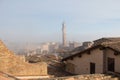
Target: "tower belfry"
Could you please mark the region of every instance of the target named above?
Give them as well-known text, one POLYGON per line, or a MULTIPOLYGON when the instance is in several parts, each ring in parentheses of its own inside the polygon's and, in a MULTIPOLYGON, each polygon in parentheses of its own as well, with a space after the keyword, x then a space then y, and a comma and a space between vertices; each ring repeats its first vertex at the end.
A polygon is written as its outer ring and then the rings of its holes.
POLYGON ((63 21, 62 28, 62 33, 63 45, 65 48, 67 46, 66 35, 66 26, 64 22, 63 21))

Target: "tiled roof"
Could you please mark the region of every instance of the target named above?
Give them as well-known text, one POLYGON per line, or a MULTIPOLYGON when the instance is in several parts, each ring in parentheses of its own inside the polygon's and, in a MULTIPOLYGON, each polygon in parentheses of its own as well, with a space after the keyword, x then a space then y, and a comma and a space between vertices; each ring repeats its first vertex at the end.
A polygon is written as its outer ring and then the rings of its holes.
POLYGON ((62 60, 62 61, 66 61, 67 59, 71 59, 72 58, 80 55, 85 53, 86 52, 94 49, 103 47, 104 48, 108 48, 113 50, 119 53, 120 53, 120 42, 112 42, 110 43, 103 43, 95 46, 91 46, 93 47, 87 49, 83 51, 77 52, 77 53, 63 59, 62 60))
POLYGON ((113 43, 103 44, 105 43, 102 44, 103 46, 111 48, 119 52, 120 52, 120 42, 111 42, 113 43))
POLYGON ((96 46, 96 42, 98 44, 102 43, 104 43, 107 42, 105 43, 112 42, 120 42, 120 38, 119 37, 117 38, 112 37, 110 38, 101 38, 94 41, 93 41, 95 44, 96 46))

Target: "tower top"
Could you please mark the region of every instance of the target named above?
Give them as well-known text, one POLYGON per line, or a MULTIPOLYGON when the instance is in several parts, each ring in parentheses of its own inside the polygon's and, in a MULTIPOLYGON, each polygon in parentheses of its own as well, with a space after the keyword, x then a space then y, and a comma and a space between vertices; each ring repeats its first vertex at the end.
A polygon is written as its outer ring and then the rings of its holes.
POLYGON ((65 24, 65 22, 64 20, 62 24, 65 24))
POLYGON ((66 27, 66 25, 64 21, 62 24, 62 30, 64 31, 66 27))
POLYGON ((65 25, 65 24, 64 20, 62 24, 65 25))

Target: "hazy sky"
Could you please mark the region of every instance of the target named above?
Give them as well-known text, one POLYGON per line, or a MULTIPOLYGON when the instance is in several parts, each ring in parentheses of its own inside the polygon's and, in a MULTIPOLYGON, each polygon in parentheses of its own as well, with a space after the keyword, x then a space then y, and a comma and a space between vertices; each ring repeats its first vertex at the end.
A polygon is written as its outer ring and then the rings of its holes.
POLYGON ((70 41, 85 41, 97 39, 103 37, 120 37, 120 0, 0 0, 0 37, 2 40, 9 41, 15 41, 19 42, 25 41, 32 42, 36 41, 37 42, 56 41, 61 41, 61 30, 63 21, 65 21, 67 29, 67 40, 70 41))

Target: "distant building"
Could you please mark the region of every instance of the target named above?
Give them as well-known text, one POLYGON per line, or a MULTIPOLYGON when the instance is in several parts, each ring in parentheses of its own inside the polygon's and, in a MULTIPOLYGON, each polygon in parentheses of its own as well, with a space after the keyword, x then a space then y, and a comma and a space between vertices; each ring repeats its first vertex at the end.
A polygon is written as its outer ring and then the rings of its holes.
POLYGON ((72 49, 71 54, 75 54, 76 52, 80 52, 86 49, 91 47, 93 44, 93 42, 84 42, 80 45, 82 46, 75 47, 77 48, 72 49))
POLYGON ((45 43, 41 45, 41 52, 45 54, 47 54, 49 51, 49 43, 45 43))
POLYGON ((87 42, 83 42, 83 45, 81 45, 85 48, 84 49, 90 48, 93 44, 93 42, 89 42, 91 41, 87 42))
POLYGON ((69 47, 71 50, 77 47, 82 46, 82 43, 76 42, 69 42, 69 47))
POLYGON ((59 44, 54 42, 52 42, 51 44, 50 42, 49 49, 49 53, 56 53, 56 50, 59 49, 59 44))
POLYGON ((36 54, 41 54, 42 53, 41 48, 37 48, 36 50, 36 54))
POLYGON ((31 55, 35 55, 36 53, 36 51, 34 50, 30 50, 27 52, 27 56, 31 55))
POLYGON ((47 42, 49 43, 45 43, 41 45, 41 53, 55 53, 58 48, 59 50, 59 44, 55 42, 47 42))

